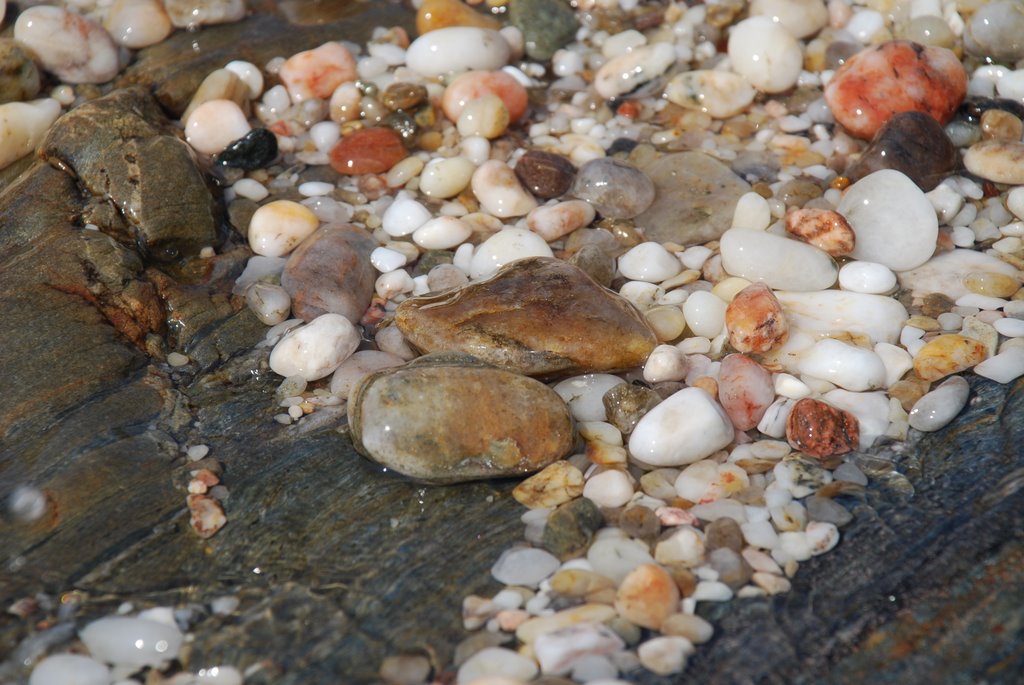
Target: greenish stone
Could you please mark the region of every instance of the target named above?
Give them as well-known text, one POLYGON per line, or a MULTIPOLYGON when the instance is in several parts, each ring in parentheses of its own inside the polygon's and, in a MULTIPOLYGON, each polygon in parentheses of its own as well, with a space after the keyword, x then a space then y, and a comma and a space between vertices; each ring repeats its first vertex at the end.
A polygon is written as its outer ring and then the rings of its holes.
POLYGON ((595 534, 604 524, 603 516, 598 508, 591 500, 581 497, 560 506, 553 511, 549 517, 543 533, 542 547, 564 561, 585 554, 595 534))
POLYGON ((23 49, 13 39, 0 39, 0 103, 31 100, 40 92, 40 77, 38 69, 33 61, 23 49))
POLYGON ((612 388, 606 392, 602 399, 605 408, 608 421, 625 434, 630 434, 642 417, 660 403, 661 399, 657 392, 645 386, 623 383, 612 388))
POLYGON ((572 41, 578 26, 574 11, 562 0, 512 0, 509 7, 509 21, 523 32, 526 54, 532 59, 540 61, 549 60, 556 51, 572 41))

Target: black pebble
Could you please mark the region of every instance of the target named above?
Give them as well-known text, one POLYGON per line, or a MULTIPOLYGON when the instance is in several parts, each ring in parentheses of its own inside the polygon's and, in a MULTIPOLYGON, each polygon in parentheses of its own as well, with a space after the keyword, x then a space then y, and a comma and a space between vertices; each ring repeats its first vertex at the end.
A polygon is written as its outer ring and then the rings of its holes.
POLYGON ((277 140, 275 134, 264 128, 256 128, 237 140, 231 143, 216 158, 216 162, 221 165, 250 171, 266 167, 278 156, 277 140))

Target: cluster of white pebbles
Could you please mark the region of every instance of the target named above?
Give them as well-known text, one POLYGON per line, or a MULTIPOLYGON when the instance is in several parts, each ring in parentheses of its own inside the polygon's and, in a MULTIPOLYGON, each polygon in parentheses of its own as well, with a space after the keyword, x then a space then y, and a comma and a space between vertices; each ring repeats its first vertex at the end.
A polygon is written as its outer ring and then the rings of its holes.
MULTIPOLYGON (((661 343, 640 370, 566 378, 553 387, 570 405, 588 450, 544 469, 515 490, 525 506, 526 544, 502 554, 492 573, 506 588, 489 598, 469 597, 462 606, 466 628, 515 635, 517 647, 487 646, 458 664, 458 684, 505 685, 551 674, 600 685, 620 684, 638 666, 662 674, 680 673, 697 645, 712 638, 713 628, 695 612, 701 603, 787 592, 800 564, 838 544, 840 513, 812 511, 807 499, 832 482, 863 486, 867 479, 851 460, 820 464, 799 455, 786 441, 786 416, 798 400, 811 396, 854 415, 859 426, 859 448, 947 425, 968 402, 969 385, 957 375, 922 394, 910 412, 891 394, 924 351, 1003 384, 1024 375, 1024 297, 1020 288, 1024 233, 1024 188, 1003 178, 1016 147, 973 156, 970 175, 952 175, 927 194, 897 170, 879 171, 846 188, 828 159, 857 154, 863 144, 841 131, 821 97, 796 114, 772 97, 798 87, 823 87, 834 72, 806 68, 828 45, 819 36, 867 46, 923 26, 958 41, 970 21, 953 1, 915 0, 908 5, 838 0, 755 0, 729 30, 725 53, 701 34, 714 14, 732 5, 663 2, 663 20, 652 28, 611 33, 590 26, 591 10, 634 11, 637 0, 580 0, 573 3, 582 21, 574 40, 545 64, 526 60, 520 31, 464 26, 434 30, 407 44, 399 30, 379 28, 364 46, 344 40, 261 65, 231 61, 182 120, 183 134, 199 155, 215 155, 257 126, 274 130, 286 171, 273 178, 260 169, 235 179, 225 196, 261 202, 247 232, 254 256, 236 288, 269 328, 270 366, 285 377, 278 423, 291 424, 326 406, 341 405, 362 374, 417 357, 395 327, 382 327, 370 349, 349 317, 328 313, 307 323, 291 318, 291 299, 278 280, 289 252, 324 224, 354 222, 380 242, 372 257, 379 303, 387 313, 408 297, 487 278, 516 258, 559 255, 570 232, 593 226, 596 210, 581 199, 538 200, 517 182, 512 170, 527 148, 559 153, 578 166, 603 157, 618 139, 641 141, 651 154, 685 140, 727 164, 743 152, 774 152, 783 163, 770 191, 807 176, 830 185, 817 204, 843 215, 856 237, 856 249, 841 261, 787 233, 784 200, 755 191, 740 197, 729 231, 710 244, 625 244, 617 261, 618 292, 646 314, 661 343), (521 87, 559 93, 518 122, 503 99, 488 93, 439 119, 430 146, 414 150, 383 173, 301 183, 299 202, 273 198, 297 185, 296 165, 325 165, 344 136, 383 117, 377 94, 396 82, 420 85, 439 104, 456 75, 467 71, 501 72, 521 87), (788 320, 789 338, 761 361, 774 371, 722 377, 722 357, 730 340, 725 316, 731 300, 753 282, 771 287, 788 320), (582 496, 605 509, 647 508, 664 532, 653 546, 614 526, 600 529, 584 557, 563 562, 539 547, 553 508, 582 496), (602 398, 614 386, 640 377, 649 383, 681 382, 687 385, 644 416, 627 437, 608 421, 602 398), (705 548, 707 527, 719 518, 735 521, 743 537, 728 563, 747 568, 746 580, 734 588, 705 548), (741 433, 713 395, 729 383, 762 408, 754 430, 741 433), (912 313, 892 296, 898 290, 949 297, 951 308, 935 318, 912 313), (964 365, 932 341, 959 334, 983 343, 983 355, 964 365), (453 265, 414 277, 414 262, 427 250, 453 250, 453 265), (614 112, 602 104, 652 83, 661 85, 614 112), (749 138, 727 134, 723 121, 746 118, 749 138), (979 178, 1009 183, 1007 192, 987 198, 979 178), (673 67, 690 62, 711 65, 657 81, 673 67), (337 81, 326 93, 316 90, 326 74, 337 81), (568 596, 575 605, 556 611, 551 604, 568 596), (688 587, 669 571, 680 568, 693 583, 688 587)), ((62 84, 41 101, 0 105, 0 166, 31 152, 59 114, 78 103, 75 84, 108 82, 137 48, 160 42, 176 27, 237 20, 246 13, 243 0, 162 4, 159 0, 100 0, 24 10, 14 34, 62 84)), ((32 685, 132 683, 130 675, 173 658, 183 641, 172 612, 158 608, 133 617, 110 617, 91 624, 78 634, 91 655, 55 655, 38 663, 32 685)), ((1024 74, 1008 65, 990 64, 970 74, 968 93, 1022 99, 1024 74)), ((238 670, 224 667, 181 676, 181 683, 241 683, 238 670)), ((172 364, 190 363, 176 352, 172 364)))

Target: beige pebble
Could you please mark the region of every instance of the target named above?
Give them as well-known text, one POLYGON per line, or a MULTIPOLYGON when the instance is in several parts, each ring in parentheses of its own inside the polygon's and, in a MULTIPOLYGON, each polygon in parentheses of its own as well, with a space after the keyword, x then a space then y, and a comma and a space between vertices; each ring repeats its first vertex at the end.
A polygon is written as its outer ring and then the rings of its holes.
POLYGON ((663 305, 653 307, 644 313, 645 319, 655 333, 659 342, 669 342, 677 339, 683 334, 686 324, 685 316, 680 308, 672 305, 663 305))
POLYGON ((570 597, 585 597, 593 593, 604 590, 615 589, 615 584, 613 580, 596 572, 583 569, 564 569, 556 573, 549 581, 552 591, 570 597))
POLYGON ((592 603, 588 603, 557 612, 551 615, 536 617, 524 622, 516 631, 516 637, 522 642, 528 645, 532 644, 538 636, 564 628, 581 623, 605 623, 617 616, 614 608, 607 605, 592 603))
POLYGON ((419 191, 429 197, 443 199, 453 197, 463 191, 469 184, 477 167, 465 157, 457 156, 456 157, 432 160, 424 166, 419 178, 419 191))
POLYGON ((616 596, 615 607, 620 616, 639 626, 656 630, 660 628, 663 621, 678 609, 679 591, 672 577, 662 568, 655 564, 641 564, 631 571, 620 584, 616 596))
POLYGON ((529 508, 552 508, 582 495, 584 484, 582 472, 568 461, 561 460, 555 462, 521 482, 512 492, 514 499, 521 504, 529 508))
POLYGON ((985 344, 977 340, 957 334, 944 334, 936 337, 924 345, 914 357, 913 365, 918 377, 928 381, 934 381, 944 377, 970 368, 985 360, 987 353, 985 344))
POLYGON ((963 286, 973 293, 990 297, 1005 298, 1013 297, 1021 288, 1021 281, 1008 275, 992 272, 972 272, 965 275, 962 280, 963 286))
POLYGON ((153 45, 162 41, 171 33, 173 27, 162 3, 158 0, 116 0, 110 8, 104 21, 104 26, 116 43, 131 49, 137 49, 153 45))
POLYGON ((497 138, 506 131, 510 119, 508 110, 503 101, 497 95, 489 94, 466 103, 458 116, 457 128, 462 137, 479 136, 489 139, 497 138))
POLYGON ((246 116, 238 104, 230 100, 221 99, 208 101, 199 105, 192 111, 185 124, 186 139, 193 148, 200 153, 212 155, 220 153, 231 143, 247 134, 251 129, 246 116))
POLYGON ((214 2, 207 0, 163 0, 165 8, 173 24, 177 27, 194 29, 200 26, 234 22, 242 19, 246 13, 246 7, 245 0, 218 0, 214 2))
POLYGON ((576 230, 590 225, 596 216, 596 212, 591 204, 582 200, 568 200, 557 204, 544 206, 533 209, 527 216, 527 226, 533 231, 549 242, 560 239, 576 230))
POLYGON ((1024 143, 999 140, 984 140, 973 145, 963 154, 963 163, 968 171, 984 179, 996 182, 1017 185, 1024 184, 1024 143))
POLYGON ((270 257, 279 257, 287 255, 301 242, 318 228, 319 220, 313 212, 303 205, 289 200, 277 200, 262 206, 253 214, 248 229, 248 238, 251 249, 257 254, 270 257))
POLYGON ((199 86, 182 116, 182 120, 188 120, 192 113, 199 105, 214 100, 229 100, 244 108, 248 107, 249 95, 249 87, 233 72, 227 69, 219 69, 210 73, 199 86))
POLYGON ((499 160, 489 160, 476 169, 471 178, 471 187, 483 209, 494 216, 501 218, 516 217, 526 215, 538 205, 536 199, 524 189, 512 169, 506 163, 499 160))

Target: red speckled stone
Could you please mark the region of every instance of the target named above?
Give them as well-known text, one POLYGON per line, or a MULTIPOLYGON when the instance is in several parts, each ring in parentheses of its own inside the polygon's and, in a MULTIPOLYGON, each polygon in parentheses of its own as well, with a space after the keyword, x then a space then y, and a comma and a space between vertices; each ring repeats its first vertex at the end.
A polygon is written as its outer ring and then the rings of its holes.
POLYGON ((341 139, 330 152, 330 164, 339 174, 354 175, 369 173, 384 173, 408 155, 400 137, 393 129, 377 127, 357 130, 341 139))
POLYGON ((825 88, 824 95, 837 121, 852 134, 869 140, 895 113, 913 111, 927 113, 942 124, 947 123, 966 94, 967 74, 954 53, 944 48, 925 46, 909 41, 893 41, 863 50, 852 57, 838 70, 825 88))
POLYGON ((857 448, 859 441, 859 425, 855 416, 850 412, 836 408, 822 401, 804 397, 795 404, 787 419, 786 434, 787 440, 793 448, 813 457, 822 458, 849 452, 857 448))

